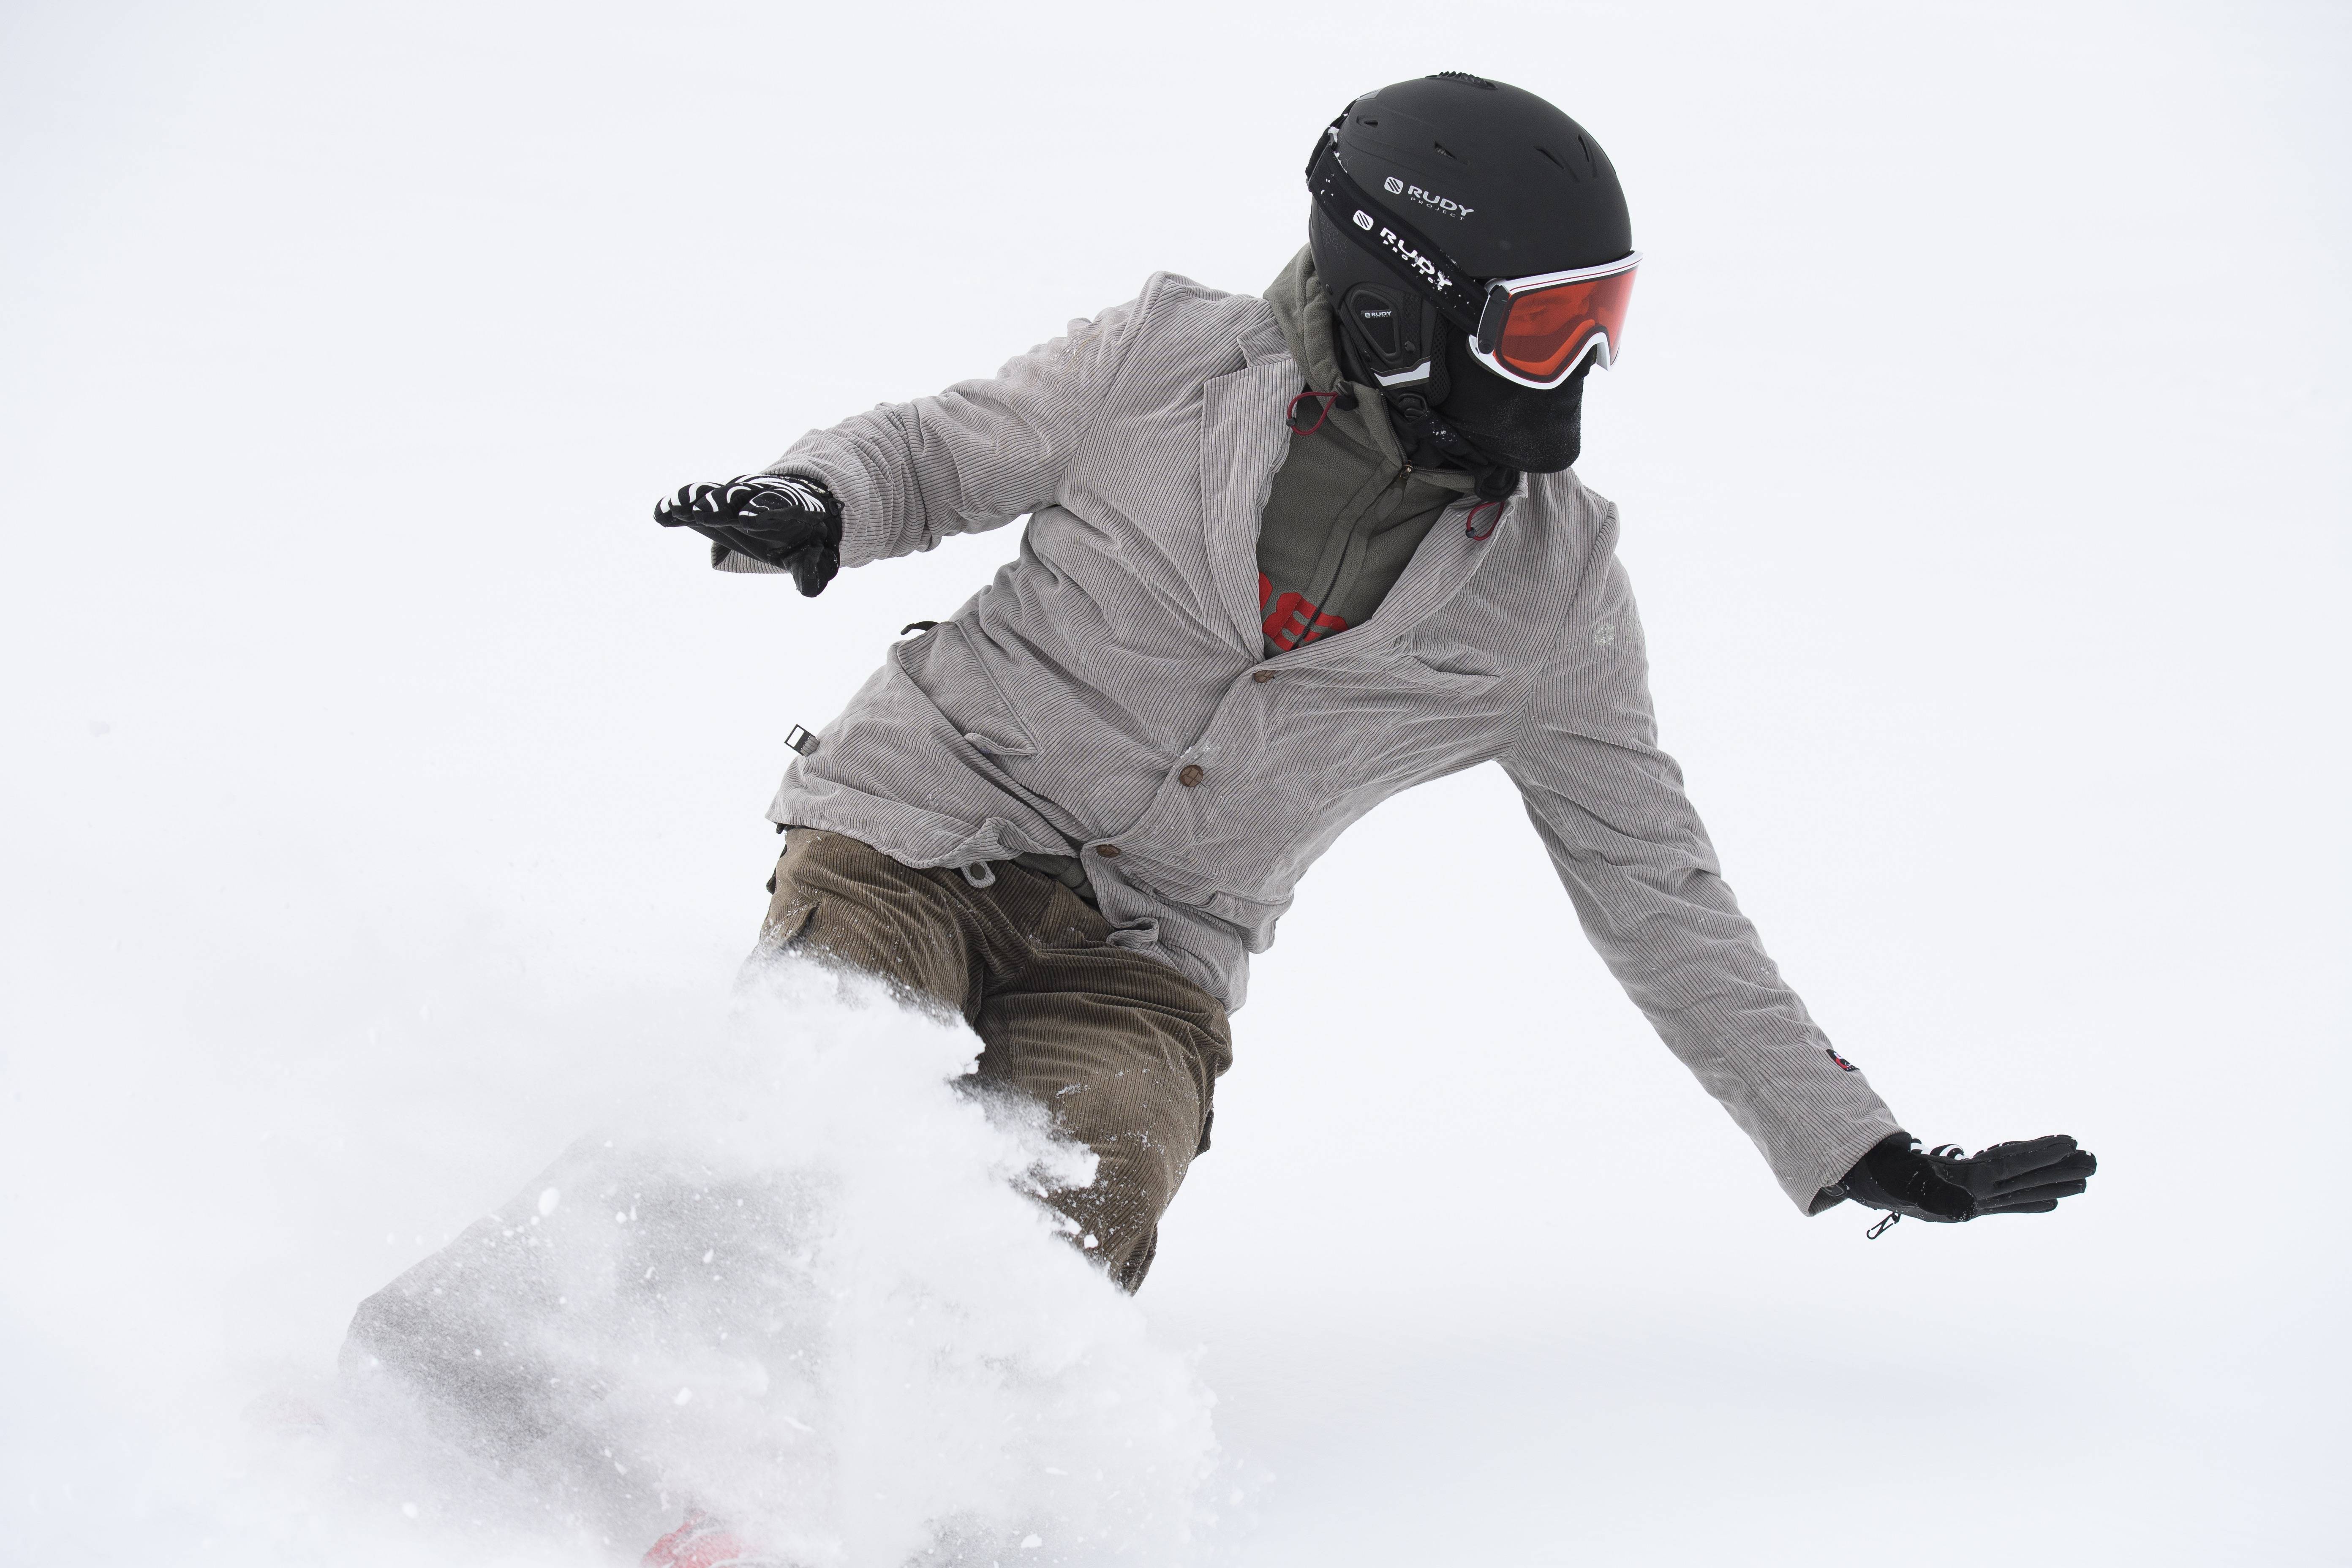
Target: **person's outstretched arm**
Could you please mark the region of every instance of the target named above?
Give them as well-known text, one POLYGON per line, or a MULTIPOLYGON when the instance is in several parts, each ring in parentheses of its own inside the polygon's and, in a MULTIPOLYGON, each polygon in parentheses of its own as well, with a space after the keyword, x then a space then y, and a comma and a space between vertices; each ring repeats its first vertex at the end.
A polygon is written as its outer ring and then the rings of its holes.
POLYGON ((1657 747, 1640 627, 1628 576, 1613 556, 1617 522, 1612 506, 1597 525, 1595 543, 1553 659, 1530 693, 1521 724, 1503 759, 1595 948, 1667 1044, 1758 1145, 1790 1201, 1811 1214, 1846 1199, 1939 1220, 2044 1209, 2082 1186, 2095 1163, 2066 1137, 1992 1148, 1972 1161, 1922 1153, 1860 1071, 1837 1052, 1780 973, 1734 899, 1674 761, 1657 747))
POLYGON ((962 382, 936 395, 878 407, 804 437, 763 471, 726 481, 686 486, 655 509, 657 522, 693 529, 712 541, 714 565, 725 571, 791 572, 803 594, 817 594, 838 569, 931 548, 948 535, 996 528, 1054 500, 1073 457, 1084 440, 1159 286, 1155 277, 1139 300, 1072 324, 1066 334, 1010 361, 993 377, 962 382))

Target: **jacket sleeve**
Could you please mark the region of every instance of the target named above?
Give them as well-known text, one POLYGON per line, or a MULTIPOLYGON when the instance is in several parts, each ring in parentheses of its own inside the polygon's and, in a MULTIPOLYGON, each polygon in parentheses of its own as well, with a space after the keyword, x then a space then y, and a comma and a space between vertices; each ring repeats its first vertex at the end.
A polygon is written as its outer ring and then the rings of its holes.
POLYGON ((1802 1209, 1899 1123, 1860 1073, 1844 1063, 1781 977, 1723 879, 1704 826, 1684 793, 1679 767, 1657 747, 1640 628, 1627 573, 1615 559, 1616 511, 1607 508, 1557 652, 1530 691, 1521 726, 1503 759, 1595 948, 1664 1040, 1757 1144, 1785 1193, 1802 1209))
MULTIPOLYGON (((932 548, 946 536, 996 528, 1051 502, 1165 276, 1155 275, 1138 300, 1071 324, 1065 334, 1010 361, 993 377, 962 382, 936 395, 880 406, 802 437, 765 472, 810 476, 824 481, 843 509, 842 566, 850 567, 932 548)), ((715 563, 723 571, 772 571, 761 563, 731 553, 715 563)))

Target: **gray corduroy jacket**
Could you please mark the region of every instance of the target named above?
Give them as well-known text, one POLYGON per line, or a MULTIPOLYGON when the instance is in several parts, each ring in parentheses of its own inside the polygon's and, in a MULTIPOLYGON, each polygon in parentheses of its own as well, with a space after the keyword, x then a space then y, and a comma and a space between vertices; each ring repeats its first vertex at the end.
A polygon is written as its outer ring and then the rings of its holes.
POLYGON ((1515 781, 1591 942, 1664 1040, 1757 1143, 1801 1208, 1898 1124, 1860 1074, 1843 1066, 1739 911, 1672 760, 1657 748, 1640 627, 1626 574, 1613 557, 1618 511, 1569 473, 1530 476, 1512 500, 1470 521, 1467 497, 1442 515, 1378 610, 1362 625, 1274 658, 1265 656, 1255 549, 1260 514, 1290 441, 1286 405, 1305 382, 1269 303, 1160 273, 1140 294, 980 379, 804 436, 768 471, 818 477, 842 503, 845 567, 903 554, 1029 516, 1017 557, 946 622, 900 644, 783 780, 770 817, 855 837, 912 866, 965 866, 1028 852, 1082 856, 1116 942, 1157 955, 1238 1008, 1250 953, 1265 950, 1300 876, 1350 823, 1401 789, 1493 760, 1515 781))

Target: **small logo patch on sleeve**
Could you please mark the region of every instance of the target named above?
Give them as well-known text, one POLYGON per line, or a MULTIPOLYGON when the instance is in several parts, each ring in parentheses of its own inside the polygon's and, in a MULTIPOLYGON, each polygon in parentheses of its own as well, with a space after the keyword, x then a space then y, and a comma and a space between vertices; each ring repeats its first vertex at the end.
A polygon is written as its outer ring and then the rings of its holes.
POLYGON ((1855 1065, 1842 1057, 1832 1048, 1825 1048, 1825 1053, 1831 1061, 1843 1071, 1851 1072, 1859 1071, 1855 1065))

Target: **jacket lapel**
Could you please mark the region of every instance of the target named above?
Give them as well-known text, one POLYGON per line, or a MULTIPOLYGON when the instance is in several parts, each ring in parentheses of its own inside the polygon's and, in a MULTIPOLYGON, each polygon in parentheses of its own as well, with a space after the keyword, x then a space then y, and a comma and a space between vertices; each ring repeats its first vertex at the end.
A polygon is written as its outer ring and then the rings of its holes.
POLYGON ((1377 636, 1403 635, 1443 607, 1461 592, 1476 570, 1493 552, 1494 540, 1520 505, 1517 496, 1505 502, 1489 536, 1476 541, 1466 534, 1466 519, 1475 501, 1468 497, 1446 508, 1417 549, 1405 572, 1364 626, 1380 628, 1377 636))
POLYGON ((1256 563, 1257 531, 1273 478, 1286 455, 1290 435, 1284 412, 1299 378, 1286 351, 1208 382, 1204 389, 1202 441, 1202 493, 1206 550, 1216 599, 1229 624, 1225 629, 1253 659, 1263 652, 1256 563))

